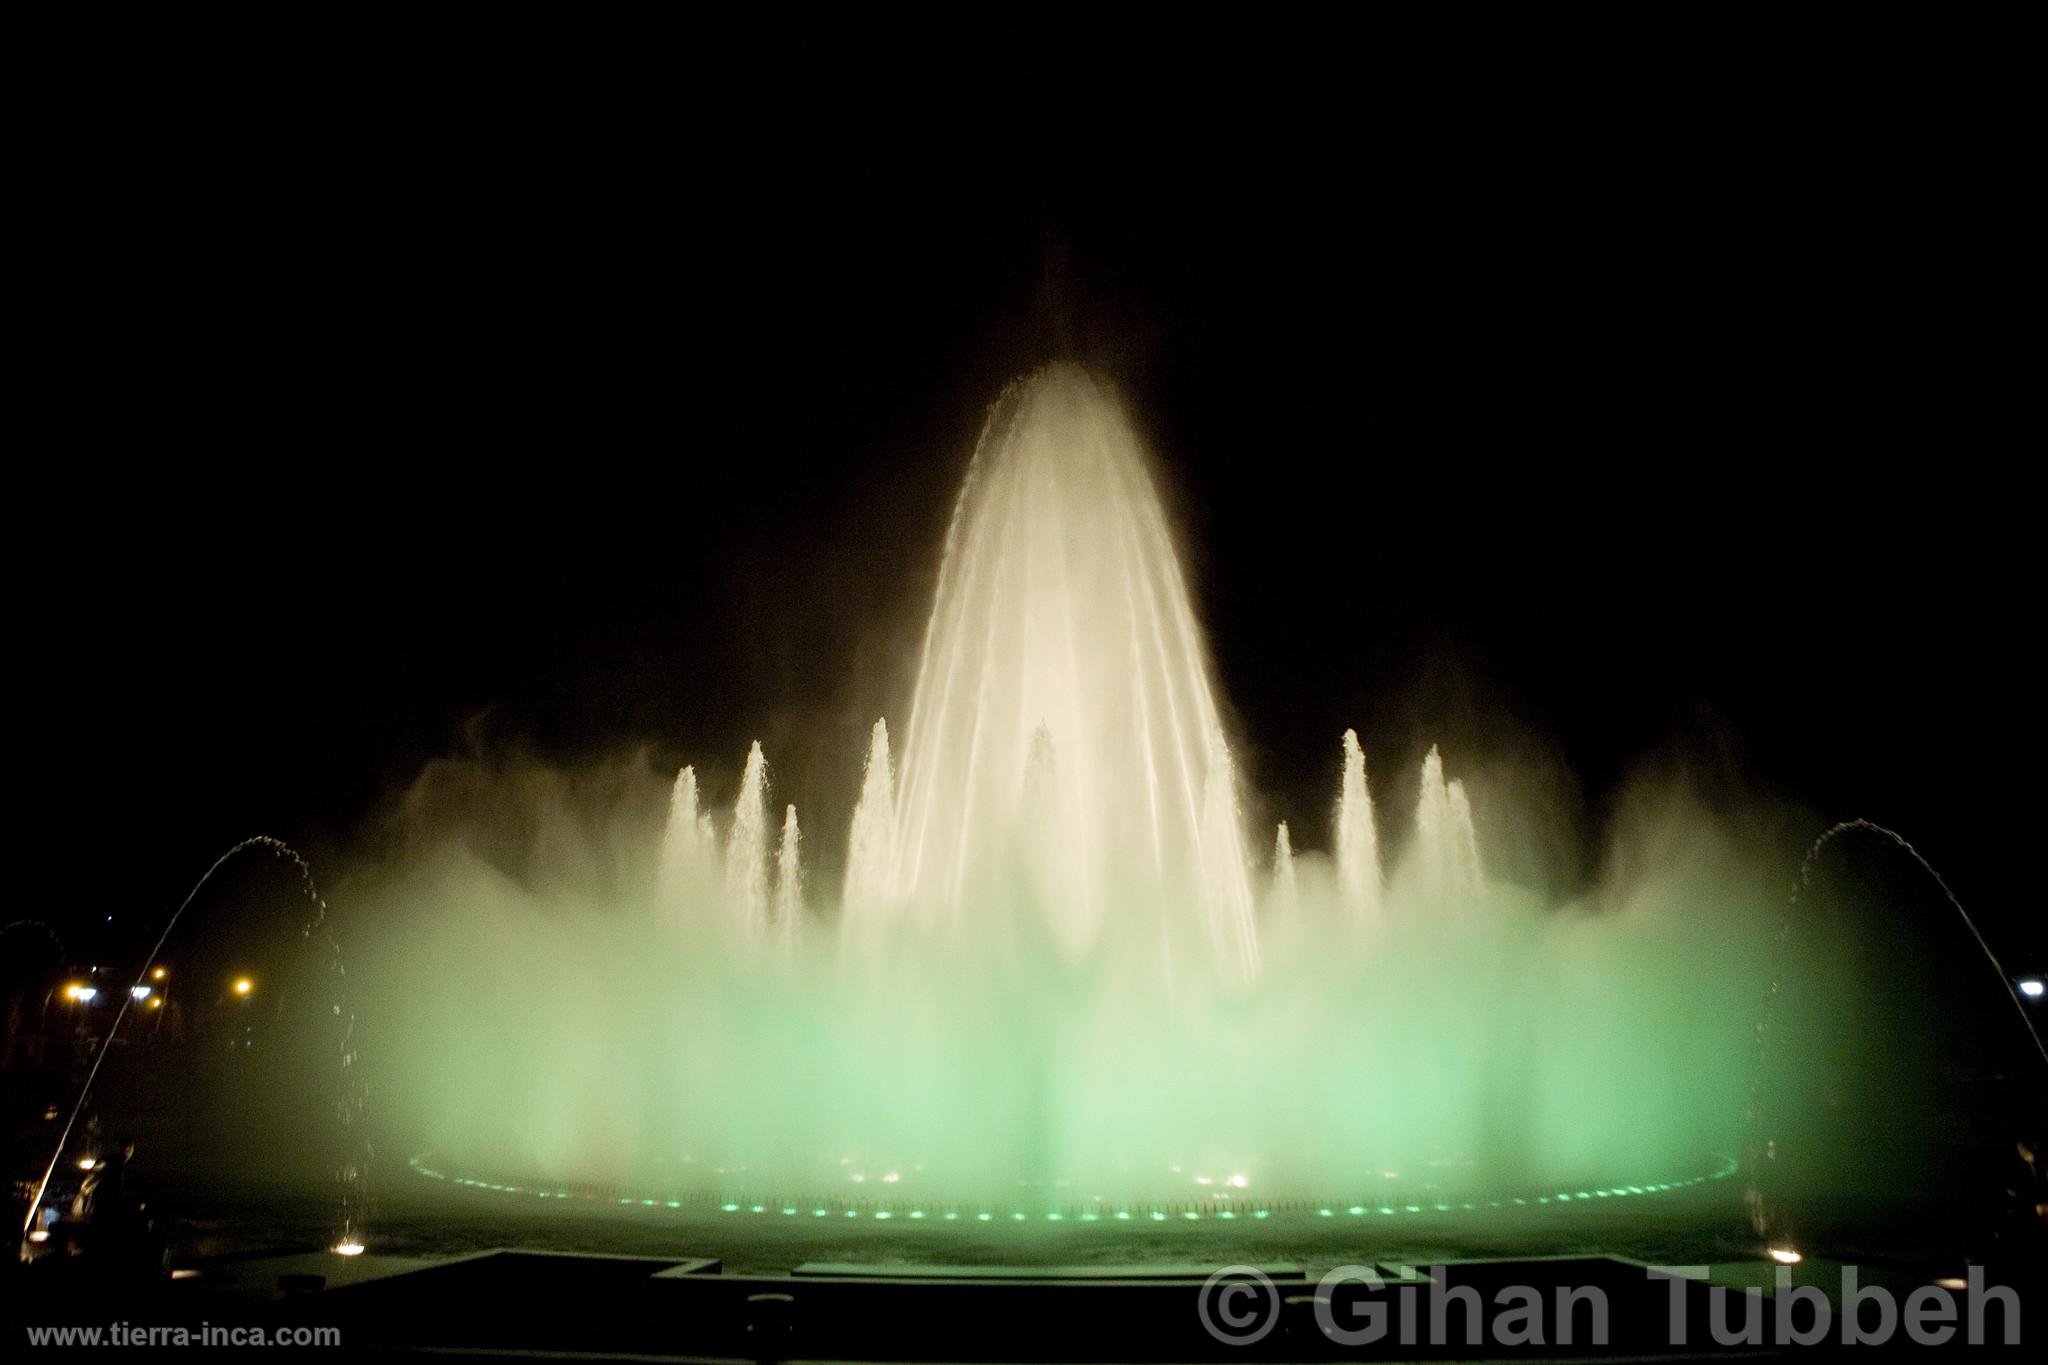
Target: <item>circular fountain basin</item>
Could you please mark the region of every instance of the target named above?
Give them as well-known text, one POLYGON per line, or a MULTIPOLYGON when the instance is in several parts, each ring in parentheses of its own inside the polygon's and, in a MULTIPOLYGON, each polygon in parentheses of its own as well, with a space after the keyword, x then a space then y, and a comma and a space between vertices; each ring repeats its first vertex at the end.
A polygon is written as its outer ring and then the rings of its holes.
POLYGON ((968 1202, 865 1196, 770 1195, 737 1191, 678 1190, 551 1182, 543 1179, 507 1179, 471 1170, 431 1152, 412 1157, 408 1168, 420 1178, 517 1201, 537 1201, 684 1214, 843 1222, 1012 1227, 1019 1225, 1152 1224, 1182 1222, 1249 1223, 1310 1219, 1411 1220, 1569 1208, 1607 1201, 1657 1199, 1727 1180, 1740 1166, 1732 1156, 1704 1157, 1696 1168, 1617 1183, 1589 1183, 1489 1193, 1409 1189, 1338 1198, 1262 1198, 1244 1191, 1227 1190, 1167 1203, 1063 1202, 1057 1199, 968 1202))

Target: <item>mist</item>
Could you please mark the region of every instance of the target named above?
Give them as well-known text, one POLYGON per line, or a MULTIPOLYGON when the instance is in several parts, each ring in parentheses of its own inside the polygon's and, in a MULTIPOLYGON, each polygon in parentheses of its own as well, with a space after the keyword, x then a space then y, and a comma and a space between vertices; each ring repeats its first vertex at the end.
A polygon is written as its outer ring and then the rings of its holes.
MULTIPOLYGON (((1595 834, 1583 834, 1571 778, 1534 737, 1383 768, 1333 716, 1326 807, 1286 812, 1258 793, 1233 752, 1258 725, 1222 702, 1146 446, 1113 387, 1069 365, 1013 383, 993 404, 954 508, 912 688, 872 725, 863 774, 821 827, 778 793, 778 739, 673 772, 642 750, 571 765, 510 753, 439 761, 393 801, 347 873, 347 900, 364 914, 387 1115, 437 1168, 660 1201, 1089 1216, 1189 1205, 1220 1213, 1325 1201, 1408 1208, 1632 1195, 1728 1175, 1746 1138, 1759 1009, 1778 972, 1787 851, 1783 806, 1682 769, 1645 768, 1595 834)), ((801 757, 807 803, 820 767, 813 740, 801 757)))

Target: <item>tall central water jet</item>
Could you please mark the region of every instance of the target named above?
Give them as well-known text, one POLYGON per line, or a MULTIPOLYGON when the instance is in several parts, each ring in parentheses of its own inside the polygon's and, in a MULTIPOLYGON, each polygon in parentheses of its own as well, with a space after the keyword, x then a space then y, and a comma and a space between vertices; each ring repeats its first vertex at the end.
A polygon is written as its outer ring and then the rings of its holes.
POLYGON ((1160 928, 1172 957, 1209 954, 1229 976, 1246 977, 1257 967, 1252 904, 1236 796, 1201 637, 1141 443, 1113 393, 1077 368, 1061 365, 1011 386, 991 411, 953 515, 902 752, 899 794, 869 771, 848 872, 850 932, 904 920, 926 925, 1003 903, 1021 865, 1056 939, 1072 954, 1087 951, 1122 904, 1179 906, 1160 928), (892 837, 881 838, 870 802, 893 797, 892 837))

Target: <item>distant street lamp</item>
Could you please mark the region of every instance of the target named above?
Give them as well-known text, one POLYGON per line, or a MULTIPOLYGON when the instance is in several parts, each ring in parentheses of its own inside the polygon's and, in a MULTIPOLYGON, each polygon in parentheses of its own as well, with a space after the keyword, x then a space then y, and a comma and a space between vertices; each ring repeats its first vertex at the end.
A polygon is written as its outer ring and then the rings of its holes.
POLYGON ((239 997, 246 997, 250 995, 253 989, 253 983, 249 977, 239 977, 232 982, 232 991, 239 997))

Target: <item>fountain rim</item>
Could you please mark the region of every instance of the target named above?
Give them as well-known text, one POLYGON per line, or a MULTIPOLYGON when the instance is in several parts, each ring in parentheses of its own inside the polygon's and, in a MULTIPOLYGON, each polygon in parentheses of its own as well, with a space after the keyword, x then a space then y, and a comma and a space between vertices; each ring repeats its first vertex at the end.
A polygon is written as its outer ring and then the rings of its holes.
POLYGON ((422 1178, 492 1193, 609 1208, 723 1215, 747 1214, 843 1221, 1007 1226, 1061 1223, 1142 1225, 1194 1221, 1281 1221, 1353 1218, 1431 1219, 1465 1213, 1535 1211, 1630 1198, 1671 1195, 1730 1178, 1740 1170, 1739 1158, 1716 1152, 1710 1168, 1664 1178, 1604 1185, 1534 1187, 1492 1198, 1349 1198, 1225 1199, 1214 1196, 1167 1202, 1106 1203, 1086 1201, 1030 1211, 988 1202, 940 1200, 808 1198, 727 1191, 668 1191, 654 1195, 621 1187, 587 1185, 571 1190, 549 1181, 497 1182, 464 1172, 430 1150, 411 1157, 407 1167, 422 1178))

